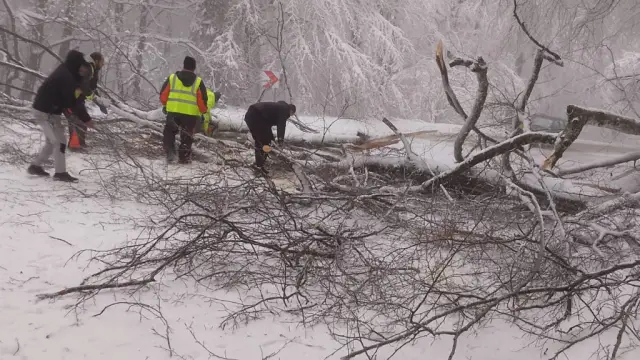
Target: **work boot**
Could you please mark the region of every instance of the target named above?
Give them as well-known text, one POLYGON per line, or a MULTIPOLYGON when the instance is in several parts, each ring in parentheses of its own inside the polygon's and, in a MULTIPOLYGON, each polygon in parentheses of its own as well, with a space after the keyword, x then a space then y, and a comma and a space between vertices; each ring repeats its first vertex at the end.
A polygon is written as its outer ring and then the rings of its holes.
POLYGON ((253 165, 252 168, 253 171, 256 176, 268 176, 269 174, 267 170, 263 167, 259 167, 255 165, 253 165))
POLYGON ((53 179, 57 181, 70 182, 77 182, 80 180, 77 178, 72 176, 67 172, 63 172, 61 173, 55 173, 53 177, 53 179))
POLYGON ((75 148, 69 147, 68 146, 68 150, 71 152, 78 153, 88 153, 88 149, 86 145, 83 146, 75 148))
POLYGON ((27 171, 30 175, 45 176, 50 176, 50 174, 44 170, 42 166, 34 165, 30 165, 27 170, 27 171))
POLYGON ((177 158, 177 154, 176 156, 175 152, 169 152, 166 157, 167 161, 168 164, 172 164, 176 163, 178 159, 177 158))

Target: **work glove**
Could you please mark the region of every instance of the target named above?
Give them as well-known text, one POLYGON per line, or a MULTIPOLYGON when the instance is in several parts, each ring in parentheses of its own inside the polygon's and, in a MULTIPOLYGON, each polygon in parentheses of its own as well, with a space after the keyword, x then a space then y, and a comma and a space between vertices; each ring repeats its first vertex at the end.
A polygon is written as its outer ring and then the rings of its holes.
POLYGON ((277 144, 280 148, 281 147, 284 145, 284 139, 279 139, 277 140, 277 144))
POLYGON ((163 107, 162 110, 163 114, 167 114, 167 112, 166 107, 163 107))
POLYGON ((98 104, 98 108, 99 107, 101 112, 106 115, 107 113, 108 115, 108 112, 107 107, 101 104, 98 104))
POLYGON ((64 115, 68 117, 72 115, 73 114, 71 108, 67 108, 63 110, 64 115))

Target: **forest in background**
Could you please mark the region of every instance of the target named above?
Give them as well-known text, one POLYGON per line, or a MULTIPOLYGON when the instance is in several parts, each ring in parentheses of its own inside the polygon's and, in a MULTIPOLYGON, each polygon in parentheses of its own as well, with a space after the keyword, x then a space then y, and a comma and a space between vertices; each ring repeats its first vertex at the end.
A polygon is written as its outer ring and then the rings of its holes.
MULTIPOLYGON (((529 76, 536 48, 514 19, 514 2, 510 0, 373 0, 369 1, 319 0, 262 1, 252 0, 28 0, 3 0, 0 38, 4 62, 19 62, 29 68, 48 74, 58 62, 41 45, 62 56, 72 47, 84 52, 100 51, 108 58, 101 81, 114 96, 136 107, 150 109, 158 106, 157 91, 168 74, 180 69, 183 57, 188 54, 198 58, 198 72, 209 86, 221 91, 227 104, 243 106, 255 101, 261 92, 263 70, 273 70, 286 84, 265 97, 295 102, 304 114, 346 115, 358 119, 380 115, 419 119, 431 122, 460 122, 446 102, 435 63, 434 45, 441 39, 457 54, 472 57, 480 55, 489 63, 490 91, 482 121, 490 121, 514 103, 529 76), (27 38, 33 42, 23 41, 13 34, 27 38)), ((532 37, 562 54, 564 68, 546 65, 529 105, 529 112, 563 117, 565 103, 575 102, 616 111, 637 114, 636 79, 640 57, 637 25, 640 19, 640 7, 635 0, 517 0, 517 12, 532 37)), ((35 76, 0 65, 0 78, 6 92, 29 99, 39 82, 35 76)), ((473 74, 463 74, 451 80, 462 104, 472 103, 475 94, 473 74)))

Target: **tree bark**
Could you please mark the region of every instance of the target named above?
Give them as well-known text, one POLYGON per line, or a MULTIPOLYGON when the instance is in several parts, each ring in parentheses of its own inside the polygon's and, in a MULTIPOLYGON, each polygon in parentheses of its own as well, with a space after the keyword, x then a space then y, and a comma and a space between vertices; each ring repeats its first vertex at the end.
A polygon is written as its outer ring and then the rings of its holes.
MULTIPOLYGON (((35 49, 35 45, 31 44, 29 46, 29 54, 26 66, 32 69, 39 69, 43 54, 43 52, 37 51, 35 49)), ((38 22, 38 24, 33 27, 31 31, 31 39, 32 39, 39 43, 43 43, 44 37, 44 22, 38 22)), ((36 77, 28 76, 25 81, 24 86, 25 89, 33 91, 36 84, 36 77)), ((48 0, 38 0, 37 4, 37 8, 42 14, 46 14, 46 9, 48 4, 48 0)), ((22 99, 27 100, 32 98, 31 94, 23 92, 22 99)))
POLYGON ((599 110, 580 107, 576 105, 568 105, 567 110, 568 122, 564 130, 559 134, 558 141, 556 141, 552 154, 546 158, 543 164, 543 168, 548 169, 552 169, 565 152, 573 143, 578 137, 585 125, 591 125, 610 129, 632 135, 640 135, 640 121, 620 115, 599 110))
MULTIPOLYGON (((144 53, 147 43, 147 38, 142 34, 146 34, 148 32, 149 24, 149 12, 150 2, 147 0, 141 5, 139 23, 139 32, 140 36, 137 45, 137 50, 135 59, 136 63, 136 67, 141 74, 143 72, 144 64, 144 53)), ((141 97, 142 92, 141 85, 141 80, 139 76, 135 76, 133 80, 132 89, 133 87, 133 96, 137 97, 137 98, 141 97)))
MULTIPOLYGON (((65 22, 62 33, 62 39, 66 39, 70 38, 73 34, 73 27, 70 25, 75 22, 75 10, 78 4, 78 0, 67 0, 65 6, 65 13, 67 16, 67 22, 65 22)), ((64 58, 70 49, 72 44, 72 40, 62 42, 58 51, 58 55, 62 58, 64 58)))

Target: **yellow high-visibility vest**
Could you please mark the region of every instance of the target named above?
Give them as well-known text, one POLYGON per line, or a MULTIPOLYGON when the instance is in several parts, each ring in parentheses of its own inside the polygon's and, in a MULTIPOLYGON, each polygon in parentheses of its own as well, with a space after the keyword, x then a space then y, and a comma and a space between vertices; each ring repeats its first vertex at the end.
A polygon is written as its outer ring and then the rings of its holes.
POLYGON ((198 77, 191 87, 186 87, 178 78, 175 74, 170 74, 169 81, 170 91, 166 105, 166 111, 172 113, 177 113, 187 115, 192 115, 196 116, 202 114, 198 106, 197 97, 197 92, 202 81, 200 77, 198 77))
POLYGON ((215 105, 216 104, 216 100, 214 92, 209 89, 207 89, 207 112, 205 112, 204 116, 203 129, 207 134, 208 132, 209 124, 211 120, 211 111, 215 105))

